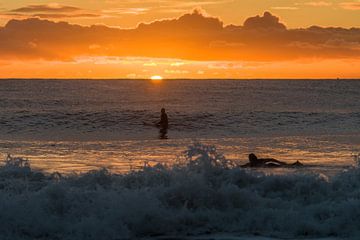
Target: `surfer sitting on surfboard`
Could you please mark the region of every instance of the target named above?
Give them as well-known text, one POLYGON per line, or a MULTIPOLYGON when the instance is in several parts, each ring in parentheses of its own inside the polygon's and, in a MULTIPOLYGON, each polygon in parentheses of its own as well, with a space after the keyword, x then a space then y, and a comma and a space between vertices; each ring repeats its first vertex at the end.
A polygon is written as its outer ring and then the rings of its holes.
POLYGON ((250 154, 249 155, 249 163, 247 163, 241 166, 242 167, 300 167, 304 165, 298 161, 294 162, 296 163, 290 164, 271 158, 256 158, 258 157, 254 154, 252 153, 250 154))

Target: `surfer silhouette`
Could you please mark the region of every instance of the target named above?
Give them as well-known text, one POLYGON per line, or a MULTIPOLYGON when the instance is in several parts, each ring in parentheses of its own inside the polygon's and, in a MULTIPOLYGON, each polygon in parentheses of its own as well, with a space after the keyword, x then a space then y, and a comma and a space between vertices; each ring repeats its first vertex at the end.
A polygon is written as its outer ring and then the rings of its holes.
POLYGON ((160 121, 157 124, 157 126, 164 129, 168 129, 168 117, 166 113, 165 108, 162 108, 161 111, 160 121))
POLYGON ((155 125, 158 127, 159 127, 159 138, 162 139, 167 139, 168 122, 168 117, 166 113, 165 108, 162 108, 161 111, 160 121, 155 125))
POLYGON ((249 153, 249 163, 247 163, 241 166, 242 167, 299 167, 304 165, 298 161, 294 162, 296 163, 290 164, 271 158, 258 158, 255 154, 251 153, 250 155, 249 153))

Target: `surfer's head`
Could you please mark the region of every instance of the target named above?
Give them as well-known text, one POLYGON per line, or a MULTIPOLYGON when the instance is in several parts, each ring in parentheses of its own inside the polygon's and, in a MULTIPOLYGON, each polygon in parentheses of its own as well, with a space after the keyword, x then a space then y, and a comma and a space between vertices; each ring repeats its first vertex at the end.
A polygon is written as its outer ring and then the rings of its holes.
POLYGON ((249 153, 249 162, 256 162, 257 160, 257 156, 255 154, 251 153, 250 155, 249 153))
POLYGON ((162 108, 161 111, 161 113, 165 113, 165 108, 162 108))

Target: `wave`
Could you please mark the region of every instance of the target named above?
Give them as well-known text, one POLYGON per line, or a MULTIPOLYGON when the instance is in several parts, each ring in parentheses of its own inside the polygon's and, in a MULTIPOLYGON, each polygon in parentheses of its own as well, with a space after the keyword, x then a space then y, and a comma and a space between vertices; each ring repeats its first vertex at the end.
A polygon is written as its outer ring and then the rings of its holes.
POLYGON ((259 235, 286 238, 309 237, 347 237, 354 238, 360 236, 360 168, 354 168, 330 178, 311 173, 303 174, 270 175, 243 169, 227 159, 212 146, 194 144, 185 151, 186 160, 171 166, 158 164, 154 166, 144 166, 142 170, 121 174, 113 174, 103 169, 82 174, 62 175, 58 173, 47 174, 31 169, 30 162, 25 159, 8 156, 0 170, 0 239, 117 239, 162 236, 184 236, 217 233, 226 233, 240 235, 259 235))
POLYGON ((158 136, 151 127, 144 127, 142 123, 159 121, 159 112, 162 107, 166 108, 170 121, 169 138, 218 138, 219 136, 236 137, 247 135, 268 136, 280 136, 339 134, 358 134, 360 121, 359 94, 360 84, 356 81, 268 81, 264 80, 236 81, 211 81, 181 80, 167 81, 160 85, 155 85, 148 81, 129 81, 33 80, 10 80, 0 82, 0 139, 6 140, 87 140, 91 141, 106 140, 151 139, 158 136))
MULTIPOLYGON (((174 112, 170 114, 170 130, 175 136, 188 137, 198 136, 207 137, 213 137, 221 135, 231 136, 248 135, 272 135, 276 134, 285 135, 295 135, 299 134, 318 135, 330 133, 334 134, 357 133, 360 116, 360 112, 340 113, 314 112, 272 112, 266 111, 218 112, 205 111, 187 113, 174 112)), ((154 129, 150 127, 144 127, 142 122, 159 122, 159 115, 155 112, 140 110, 108 110, 90 111, 76 110, 52 111, 28 111, 6 112, 0 117, 0 124, 1 136, 11 137, 15 134, 21 139, 30 135, 32 139, 50 138, 55 135, 62 139, 80 135, 86 139, 97 140, 95 136, 102 139, 106 139, 106 134, 115 135, 111 138, 124 139, 134 137, 143 138, 154 133, 154 129)))

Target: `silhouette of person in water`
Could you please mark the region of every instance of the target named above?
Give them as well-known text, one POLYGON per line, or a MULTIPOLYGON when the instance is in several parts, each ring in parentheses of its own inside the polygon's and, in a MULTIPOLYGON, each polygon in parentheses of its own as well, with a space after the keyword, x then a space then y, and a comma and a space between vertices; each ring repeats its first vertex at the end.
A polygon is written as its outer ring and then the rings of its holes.
POLYGON ((250 155, 249 153, 249 162, 241 166, 244 167, 299 167, 304 165, 298 161, 292 164, 288 164, 284 162, 271 158, 258 158, 255 154, 251 153, 250 155))
POLYGON ((160 129, 159 134, 159 138, 162 139, 167 139, 168 122, 168 117, 165 111, 165 108, 162 108, 161 111, 160 121, 156 124, 159 129, 160 129))
POLYGON ((168 117, 165 111, 165 108, 162 108, 161 111, 161 115, 160 120, 157 124, 157 126, 161 128, 166 128, 167 130, 168 126, 168 117))

